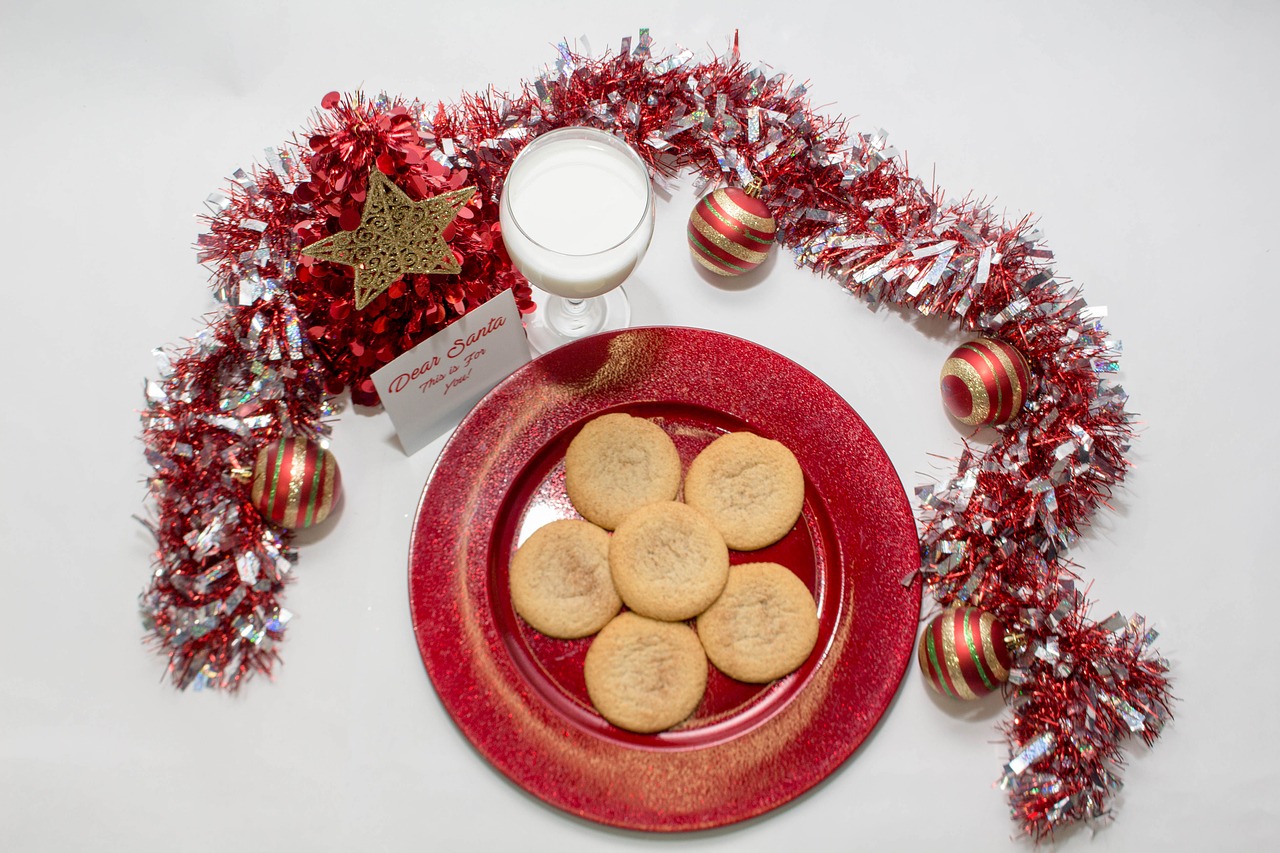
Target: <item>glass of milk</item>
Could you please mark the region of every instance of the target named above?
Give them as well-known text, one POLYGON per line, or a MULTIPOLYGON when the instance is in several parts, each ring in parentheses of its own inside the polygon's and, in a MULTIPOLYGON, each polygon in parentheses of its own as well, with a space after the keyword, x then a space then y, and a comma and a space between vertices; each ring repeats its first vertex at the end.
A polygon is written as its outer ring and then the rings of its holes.
POLYGON ((538 309, 525 320, 532 349, 540 353, 585 336, 629 325, 630 306, 620 286, 638 264, 649 246, 654 228, 654 200, 648 167, 627 143, 607 132, 585 127, 568 127, 541 134, 522 150, 511 166, 501 194, 500 219, 503 239, 511 260, 533 286, 538 309))

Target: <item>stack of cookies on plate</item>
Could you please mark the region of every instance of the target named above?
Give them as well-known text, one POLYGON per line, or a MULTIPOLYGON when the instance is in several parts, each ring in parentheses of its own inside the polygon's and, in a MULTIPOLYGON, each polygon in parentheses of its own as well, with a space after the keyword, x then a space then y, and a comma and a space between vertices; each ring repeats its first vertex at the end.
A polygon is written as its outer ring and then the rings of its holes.
POLYGON ((806 660, 817 642, 818 624, 815 601, 804 583, 788 567, 761 561, 730 566, 730 550, 753 551, 785 537, 800 516, 804 495, 803 473, 792 452, 782 444, 744 431, 722 435, 697 454, 683 480, 683 502, 679 501, 683 468, 674 442, 658 424, 623 413, 611 413, 589 421, 567 447, 564 484, 570 501, 584 518, 555 521, 536 530, 516 551, 510 567, 511 599, 518 614, 537 630, 555 638, 574 639, 598 633, 587 652, 584 675, 589 698, 601 715, 620 728, 643 733, 663 731, 685 720, 700 704, 707 684, 707 660, 730 678, 763 684, 792 672, 806 660))

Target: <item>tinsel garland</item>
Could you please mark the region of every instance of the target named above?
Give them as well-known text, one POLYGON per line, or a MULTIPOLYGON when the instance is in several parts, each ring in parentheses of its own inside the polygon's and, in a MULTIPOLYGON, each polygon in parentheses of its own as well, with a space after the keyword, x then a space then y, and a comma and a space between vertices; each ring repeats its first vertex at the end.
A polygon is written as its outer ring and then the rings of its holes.
POLYGON ((635 44, 593 60, 562 45, 555 67, 511 96, 488 90, 435 108, 396 99, 327 95, 304 137, 267 152, 266 165, 234 174, 228 193, 212 196, 208 230, 197 241, 223 309, 209 327, 179 352, 164 351, 161 380, 149 383, 143 422, 158 545, 152 582, 140 599, 143 616, 178 686, 237 688, 255 671, 270 673, 288 616, 279 601, 294 560, 287 532, 261 520, 238 473, 262 442, 290 432, 322 439, 344 388, 357 404, 376 404, 370 373, 503 289, 512 289, 523 312, 531 309, 528 286, 506 259, 497 222, 497 198, 511 160, 529 138, 558 126, 587 125, 608 130, 632 143, 661 179, 692 170, 708 183, 764 184, 760 196, 776 213, 780 238, 798 260, 876 305, 892 304, 955 320, 961 327, 1011 342, 1027 357, 1036 377, 1024 411, 983 450, 966 445, 949 480, 917 489, 922 515, 922 576, 939 605, 965 602, 983 608, 1025 636, 1025 649, 1005 691, 1014 711, 1005 726, 1010 757, 1001 780, 1021 829, 1038 838, 1070 822, 1106 817, 1128 735, 1155 740, 1169 713, 1167 669, 1141 616, 1092 619, 1066 551, 1124 474, 1131 425, 1122 388, 1109 381, 1120 349, 1076 288, 1053 274, 1050 252, 1026 221, 1007 224, 980 203, 947 201, 911 176, 881 133, 849 135, 843 123, 813 113, 803 85, 740 61, 737 44, 725 55, 698 63, 689 51, 655 59, 646 30, 635 44), (369 166, 376 166, 415 200, 470 184, 478 191, 446 235, 463 267, 456 275, 408 276, 357 313, 352 305, 351 269, 299 256, 298 248, 358 222, 369 166))

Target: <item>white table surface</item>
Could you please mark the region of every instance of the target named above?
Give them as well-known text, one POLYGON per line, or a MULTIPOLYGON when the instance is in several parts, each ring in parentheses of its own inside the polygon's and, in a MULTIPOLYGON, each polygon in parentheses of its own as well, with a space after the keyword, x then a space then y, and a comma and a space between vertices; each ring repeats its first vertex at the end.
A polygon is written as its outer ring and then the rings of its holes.
MULTIPOLYGON (((7 389, 0 422, 0 850, 598 850, 1023 849, 995 782, 1005 757, 999 700, 957 708, 934 700, 913 668, 873 737, 820 787, 767 817, 710 833, 663 837, 608 830, 564 815, 510 784, 470 747, 443 709, 421 665, 406 606, 406 559, 413 509, 443 439, 406 459, 385 415, 345 413, 333 436, 347 491, 340 523, 300 539, 302 558, 284 602, 294 613, 275 682, 256 678, 237 695, 175 691, 159 658, 143 647, 135 600, 149 578, 152 540, 129 516, 146 511, 139 417, 153 347, 197 333, 213 304, 192 248, 205 195, 301 127, 325 91, 364 88, 442 101, 491 84, 509 89, 555 59, 554 42, 586 35, 595 54, 648 26, 658 51, 722 52, 737 27, 744 57, 810 82, 813 102, 862 131, 885 127, 917 173, 957 196, 973 191, 1014 216, 1038 214, 1061 274, 1081 283, 1125 345, 1122 379, 1141 418, 1130 480, 1075 551, 1100 616, 1119 610, 1147 615, 1174 670, 1177 718, 1154 749, 1135 748, 1112 824, 1059 837, 1060 850, 1261 850, 1280 826, 1274 627, 1277 457, 1272 343, 1277 311, 1276 37, 1280 6, 1267 2, 997 3, 732 3, 709 9, 663 0, 633 5, 538 0, 522 3, 7 3, 0 9, 2 350, 7 389)), ((754 340, 799 362, 837 389, 878 433, 909 491, 960 445, 938 399, 937 372, 960 333, 865 307, 830 281, 793 268, 784 253, 749 287, 714 287, 692 269, 682 235, 695 192, 689 181, 659 211, 656 241, 630 287, 637 323, 711 327, 754 340)))

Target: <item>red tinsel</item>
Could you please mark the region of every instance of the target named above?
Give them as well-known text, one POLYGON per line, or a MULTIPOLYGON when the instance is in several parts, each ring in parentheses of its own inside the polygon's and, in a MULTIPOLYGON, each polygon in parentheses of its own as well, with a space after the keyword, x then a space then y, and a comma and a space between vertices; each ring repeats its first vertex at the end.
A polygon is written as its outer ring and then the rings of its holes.
POLYGON ((157 514, 157 570, 141 604, 146 619, 168 656, 175 683, 235 687, 252 671, 269 671, 286 617, 277 599, 292 558, 285 536, 256 516, 235 473, 260 443, 287 431, 322 436, 329 397, 349 387, 356 403, 375 403, 370 373, 503 289, 513 289, 523 311, 531 309, 528 287, 506 258, 497 223, 496 200, 513 155, 534 135, 567 124, 604 128, 629 141, 660 176, 691 169, 707 181, 745 185, 756 178, 795 257, 869 300, 953 318, 964 328, 1009 341, 1025 355, 1036 377, 1024 411, 984 450, 967 444, 949 481, 921 488, 923 577, 940 606, 964 601, 989 611, 1028 638, 1006 693, 1015 710, 1005 727, 1011 750, 1003 781, 1019 826, 1037 838, 1069 822, 1106 816, 1128 734, 1154 741, 1169 713, 1167 669, 1140 617, 1093 620, 1065 552, 1124 475, 1131 427, 1122 390, 1108 382, 1118 348, 1075 287, 1053 275, 1050 254, 1026 221, 1006 225, 980 203, 948 201, 911 176, 881 135, 849 135, 843 123, 813 113, 801 84, 741 63, 737 52, 699 64, 687 53, 655 59, 644 31, 634 51, 626 39, 617 55, 589 59, 562 48, 555 68, 514 95, 474 94, 429 112, 417 103, 329 94, 302 143, 269 153, 269 167, 239 174, 199 242, 225 313, 150 386, 144 432, 157 514), (298 256, 298 247, 358 223, 368 169, 374 164, 415 200, 469 184, 479 189, 446 236, 463 266, 456 276, 408 276, 359 312, 353 309, 350 269, 298 256))

